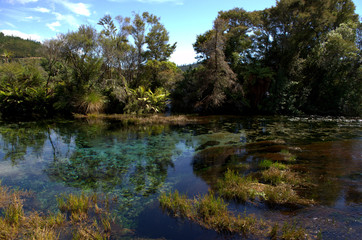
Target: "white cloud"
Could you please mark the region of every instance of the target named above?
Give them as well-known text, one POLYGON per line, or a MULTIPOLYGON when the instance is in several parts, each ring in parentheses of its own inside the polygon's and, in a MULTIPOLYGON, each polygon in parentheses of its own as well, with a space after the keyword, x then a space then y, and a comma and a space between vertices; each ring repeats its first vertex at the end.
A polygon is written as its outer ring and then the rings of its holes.
POLYGON ((11 36, 15 36, 25 39, 29 39, 39 41, 43 40, 42 39, 42 37, 36 34, 28 34, 15 30, 0 30, 0 32, 2 32, 5 34, 3 35, 11 36))
POLYGON ((58 27, 62 26, 61 25, 59 21, 58 21, 51 23, 45 25, 48 27, 53 31, 58 31, 54 28, 58 27))
POLYGON ((40 18, 36 16, 35 17, 33 16, 26 16, 28 17, 23 17, 25 18, 21 20, 24 21, 28 21, 26 22, 33 21, 38 21, 39 23, 40 19, 40 18))
POLYGON ((90 16, 91 14, 89 10, 90 6, 90 5, 82 3, 75 3, 63 2, 64 6, 66 6, 68 9, 77 14, 85 16, 90 16))
POLYGON ((17 27, 13 24, 9 22, 5 22, 5 24, 13 28, 15 28, 17 27))
POLYGON ((182 47, 183 46, 179 47, 178 47, 175 52, 171 55, 170 61, 174 62, 178 65, 181 65, 195 63, 196 61, 195 56, 196 58, 196 54, 192 46, 182 47))
POLYGON ((91 14, 90 10, 88 9, 92 6, 91 5, 83 3, 74 3, 70 2, 67 0, 52 0, 56 3, 61 4, 69 10, 76 14, 86 16, 90 16, 91 14))
POLYGON ((36 7, 38 8, 32 8, 33 11, 35 11, 43 13, 49 13, 50 11, 51 10, 46 8, 40 7, 36 7))
POLYGON ((12 4, 19 3, 24 4, 34 2, 38 2, 38 0, 8 0, 8 2, 12 4))
POLYGON ((57 12, 52 12, 52 15, 53 13, 56 17, 56 20, 59 21, 63 21, 67 22, 70 26, 77 28, 79 27, 79 25, 75 17, 71 15, 63 15, 57 12))

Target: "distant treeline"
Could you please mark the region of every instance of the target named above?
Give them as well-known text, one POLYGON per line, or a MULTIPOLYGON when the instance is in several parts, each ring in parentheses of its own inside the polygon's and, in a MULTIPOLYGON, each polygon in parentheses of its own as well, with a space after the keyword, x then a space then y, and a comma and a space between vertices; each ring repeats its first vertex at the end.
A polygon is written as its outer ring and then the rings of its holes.
MULTIPOLYGON (((57 39, 48 40, 41 44, 30 41, 23 42, 35 45, 22 56, 42 56, 41 60, 28 59, 16 60, 10 55, 3 55, 3 62, 0 66, 0 111, 3 117, 22 116, 42 117, 75 113, 132 113, 136 114, 164 112, 169 106, 173 112, 213 114, 309 114, 362 116, 362 25, 352 0, 279 0, 275 6, 261 11, 248 11, 238 8, 219 13, 214 23, 213 28, 197 37, 194 48, 198 55, 198 63, 179 67, 168 60, 176 47, 176 43, 170 44, 168 33, 158 17, 146 12, 128 17, 106 15, 97 23, 103 28, 100 32, 91 26, 82 25, 77 31, 59 35, 57 39)), ((7 48, 5 53, 13 51, 7 48)))
POLYGON ((40 57, 41 55, 40 53, 41 43, 30 40, 25 40, 21 38, 12 36, 5 36, 1 31, 0 33, 0 53, 3 60, 7 58, 17 58, 36 57, 40 57))

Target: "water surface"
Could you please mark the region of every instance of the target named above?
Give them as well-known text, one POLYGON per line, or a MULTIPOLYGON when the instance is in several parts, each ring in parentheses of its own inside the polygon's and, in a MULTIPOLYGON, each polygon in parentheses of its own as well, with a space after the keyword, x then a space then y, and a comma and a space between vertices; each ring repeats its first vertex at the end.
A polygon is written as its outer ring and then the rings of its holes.
POLYGON ((246 118, 227 116, 212 117, 200 124, 176 125, 155 125, 139 126, 125 125, 120 121, 56 121, 21 123, 12 123, 0 122, 0 177, 2 184, 21 189, 31 190, 35 195, 34 200, 25 205, 25 210, 53 211, 57 208, 55 198, 62 193, 79 192, 94 192, 108 194, 117 200, 111 211, 124 226, 133 230, 129 237, 180 239, 210 239, 230 237, 207 230, 187 220, 172 218, 162 211, 157 200, 160 192, 177 190, 191 197, 213 190, 218 179, 222 178, 225 171, 229 168, 246 175, 257 171, 258 163, 264 159, 283 161, 293 158, 292 169, 310 178, 313 185, 305 189, 297 189, 300 196, 317 201, 315 205, 297 208, 270 207, 261 202, 243 204, 229 201, 230 210, 242 213, 254 213, 259 218, 274 222, 296 222, 306 228, 314 237, 319 230, 325 239, 362 239, 362 121, 357 119, 265 117, 246 118))

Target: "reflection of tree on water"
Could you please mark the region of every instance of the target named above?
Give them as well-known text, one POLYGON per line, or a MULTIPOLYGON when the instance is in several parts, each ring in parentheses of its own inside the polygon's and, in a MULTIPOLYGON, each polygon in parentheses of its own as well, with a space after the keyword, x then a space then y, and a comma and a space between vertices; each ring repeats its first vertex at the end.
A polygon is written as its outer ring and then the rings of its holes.
POLYGON ((356 203, 356 196, 361 196, 361 190, 356 186, 360 185, 360 179, 353 178, 361 173, 361 165, 360 158, 356 158, 360 153, 362 142, 359 140, 345 140, 343 141, 338 141, 318 142, 302 146, 303 151, 300 154, 300 158, 304 160, 300 167, 300 168, 309 172, 315 185, 308 194, 312 196, 317 200, 325 205, 333 206, 339 201, 344 201, 348 204, 352 203, 356 203))
POLYGON ((35 125, 30 128, 27 123, 23 125, 17 124, 8 124, 0 127, 0 144, 1 149, 4 153, 4 156, 2 160, 10 160, 14 166, 20 161, 24 160, 24 157, 29 149, 30 148, 37 154, 41 154, 44 144, 46 140, 46 134, 44 130, 43 126, 35 125))
POLYGON ((258 162, 264 159, 270 159, 274 161, 282 162, 287 159, 283 151, 287 151, 292 156, 297 157, 291 153, 296 149, 301 149, 294 152, 298 157, 298 161, 292 163, 291 167, 299 171, 306 177, 306 181, 313 183, 307 188, 297 189, 303 197, 311 198, 324 205, 333 205, 342 200, 347 204, 358 203, 356 200, 361 194, 357 187, 357 183, 349 176, 361 171, 360 162, 355 160, 354 157, 360 154, 361 144, 360 140, 350 140, 346 141, 340 141, 320 142, 304 145, 297 147, 289 147, 279 141, 261 141, 244 145, 240 144, 234 144, 219 146, 214 144, 207 146, 212 141, 201 144, 206 147, 200 149, 194 157, 192 162, 194 174, 202 178, 211 188, 215 188, 217 179, 222 178, 227 168, 232 169, 244 175, 258 171, 258 162))

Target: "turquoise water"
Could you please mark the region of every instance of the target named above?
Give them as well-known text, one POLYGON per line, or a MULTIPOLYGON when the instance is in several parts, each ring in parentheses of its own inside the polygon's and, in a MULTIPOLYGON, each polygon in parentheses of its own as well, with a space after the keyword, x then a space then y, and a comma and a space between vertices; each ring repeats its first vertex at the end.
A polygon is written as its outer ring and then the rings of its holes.
POLYGON ((133 230, 131 237, 178 239, 210 239, 226 237, 210 230, 206 230, 187 220, 172 218, 161 210, 157 199, 160 193, 177 189, 191 197, 215 189, 216 182, 229 167, 247 175, 255 172, 259 162, 264 159, 283 161, 287 158, 294 158, 293 168, 298 172, 308 174, 314 185, 307 189, 299 189, 300 195, 318 202, 313 206, 294 209, 280 208, 271 208, 260 202, 252 204, 242 204, 231 201, 229 207, 232 211, 244 213, 254 213, 257 217, 277 222, 295 221, 306 227, 309 232, 313 234, 320 230, 326 239, 361 239, 362 220, 362 121, 358 119, 347 119, 266 117, 244 118, 229 116, 212 117, 200 124, 176 125, 155 125, 139 126, 125 125, 120 121, 104 121, 98 120, 88 121, 58 121, 15 123, 0 122, 0 178, 5 185, 34 192, 34 199, 24 210, 53 211, 57 208, 55 197, 62 193, 79 192, 91 192, 104 193, 117 200, 111 211, 124 226, 133 230))

